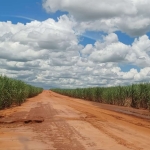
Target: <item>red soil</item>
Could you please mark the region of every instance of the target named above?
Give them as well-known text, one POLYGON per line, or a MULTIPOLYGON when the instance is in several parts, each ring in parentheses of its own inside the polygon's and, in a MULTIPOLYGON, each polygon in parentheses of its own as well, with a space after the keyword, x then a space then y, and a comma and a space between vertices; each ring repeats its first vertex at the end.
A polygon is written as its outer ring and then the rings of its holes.
POLYGON ((150 136, 150 113, 146 110, 140 110, 129 108, 109 105, 86 101, 72 98, 65 96, 60 95, 50 91, 45 91, 37 96, 33 98, 29 99, 21 106, 8 109, 0 111, 0 150, 44 150, 112 150, 126 150, 130 149, 137 150, 149 150, 150 148, 149 140, 150 136))

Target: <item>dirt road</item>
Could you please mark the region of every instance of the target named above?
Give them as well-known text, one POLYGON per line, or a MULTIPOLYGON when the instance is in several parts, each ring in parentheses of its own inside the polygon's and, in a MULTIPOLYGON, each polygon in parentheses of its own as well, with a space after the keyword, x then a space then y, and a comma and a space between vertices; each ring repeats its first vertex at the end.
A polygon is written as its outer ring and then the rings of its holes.
POLYGON ((121 107, 102 104, 81 100, 59 95, 50 91, 45 91, 37 96, 33 98, 27 100, 22 106, 14 107, 6 110, 0 111, 0 150, 130 150, 150 150, 150 113, 145 110, 138 110, 130 108, 121 107))

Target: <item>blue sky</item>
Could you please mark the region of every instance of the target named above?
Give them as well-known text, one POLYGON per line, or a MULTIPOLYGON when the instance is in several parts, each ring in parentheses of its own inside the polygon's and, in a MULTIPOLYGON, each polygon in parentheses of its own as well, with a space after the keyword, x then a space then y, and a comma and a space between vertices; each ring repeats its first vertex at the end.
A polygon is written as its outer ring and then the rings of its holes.
MULTIPOLYGON (((31 22, 30 18, 31 19, 41 21, 43 21, 49 18, 52 18, 57 21, 57 18, 63 15, 64 14, 68 14, 68 12, 57 11, 53 13, 48 13, 43 9, 42 4, 42 0, 23 0, 25 1, 15 0, 12 1, 8 0, 1 0, 0 11, 0 21, 10 21, 14 24, 20 22, 25 24, 31 22)), ((96 42, 96 38, 98 40, 101 40, 101 36, 104 35, 106 35, 106 33, 102 32, 91 31, 87 31, 80 37, 80 41, 79 43, 85 46, 87 44, 93 44, 96 42)), ((134 41, 134 37, 131 37, 127 35, 127 34, 120 31, 116 31, 115 33, 117 34, 120 42, 130 45, 134 41)), ((147 33, 148 36, 150 36, 150 33, 147 33)))
MULTIPOLYGON (((63 15, 63 14, 67 14, 67 12, 57 11, 54 13, 48 13, 43 9, 42 4, 42 0, 23 0, 25 1, 15 0, 11 1, 9 0, 1 0, 0 11, 0 21, 10 21, 14 24, 15 24, 19 22, 26 24, 26 23, 31 22, 30 18, 33 19, 40 21, 43 21, 49 18, 52 18, 57 21, 57 18, 63 15)), ((89 44, 93 44, 97 41, 94 39, 96 39, 100 40, 102 35, 106 35, 107 34, 103 32, 87 31, 81 38, 80 44, 85 45, 88 43, 89 44)), ((131 37, 126 34, 119 31, 116 31, 118 32, 114 32, 117 34, 120 41, 126 44, 132 44, 132 43, 134 40, 135 39, 131 37)))
POLYGON ((49 18, 53 18, 53 19, 57 20, 57 18, 63 14, 67 14, 64 12, 58 11, 54 13, 49 14, 43 9, 42 5, 42 1, 40 0, 22 0, 24 1, 16 0, 12 0, 14 1, 8 0, 1 0, 0 3, 1 3, 0 8, 0 20, 3 21, 12 21, 14 24, 19 22, 23 23, 27 23, 31 21, 30 20, 21 18, 21 16, 41 21, 43 21, 49 18))
POLYGON ((47 71, 47 77, 52 77, 54 81, 48 81, 54 86, 58 86, 59 83, 68 87, 71 83, 78 87, 79 83, 82 82, 80 86, 89 86, 95 84, 105 84, 109 86, 113 84, 108 84, 110 73, 116 77, 116 85, 124 84, 121 80, 121 78, 129 79, 132 78, 134 83, 143 79, 140 78, 149 79, 149 72, 145 71, 149 67, 150 53, 149 46, 150 48, 150 23, 148 11, 146 6, 143 2, 140 6, 137 1, 134 6, 130 5, 130 0, 124 1, 122 2, 118 0, 118 5, 114 4, 111 6, 108 1, 101 0, 107 9, 99 9, 101 5, 98 0, 92 3, 93 7, 91 9, 90 0, 87 0, 87 5, 84 5, 84 0, 78 1, 67 2, 63 0, 44 0, 46 1, 38 0, 0 0, 0 23, 5 23, 0 26, 1 33, 0 36, 0 49, 1 51, 0 56, 2 69, 0 73, 20 79, 22 79, 21 75, 22 71, 27 69, 24 67, 29 65, 30 74, 37 78, 31 81, 29 76, 24 80, 27 82, 39 82, 39 84, 43 84, 44 87, 49 86, 39 80, 43 80, 47 81, 46 77, 44 77, 46 70, 42 69, 44 73, 39 74, 38 68, 45 68, 47 67, 52 69, 49 73, 47 71), (61 68, 66 69, 67 67, 71 69, 72 75, 70 73, 66 74, 63 71, 57 72, 61 68), (5 47, 12 47, 14 55, 8 57, 9 52, 10 50, 5 47), (55 78, 52 74, 52 70, 58 75, 56 82, 54 82, 55 78), (15 72, 13 69, 18 70, 22 67, 21 74, 15 72), (28 37, 34 38, 34 43, 31 44, 31 39, 28 39, 28 37), (100 79, 101 72, 103 72, 103 79, 100 79), (30 51, 33 52, 32 56, 28 56, 30 51), (143 16, 143 20, 137 17, 139 16, 143 16), (27 54, 22 54, 23 52, 22 47, 27 54), (129 9, 127 14, 125 7, 129 9), (82 75, 86 75, 84 79, 82 79, 82 75), (47 57, 46 51, 50 52, 47 57), (11 20, 12 24, 6 22, 11 20), (20 22, 23 26, 16 24, 20 22), (81 34, 76 35, 77 32, 81 32, 81 34), (142 71, 144 71, 145 75, 144 77, 142 71), (134 9, 137 10, 135 15, 134 9), (122 6, 122 10, 118 8, 122 6), (15 42, 17 46, 13 46, 15 42), (95 78, 95 76, 99 76, 99 78, 95 78), (106 80, 104 80, 104 76, 106 76, 106 80), (80 56, 77 52, 76 51, 80 52, 80 56), (26 55, 29 58, 26 60, 26 55), (145 12, 143 14, 142 8, 145 12), (70 76, 76 76, 76 78, 72 77, 70 76), (43 64, 41 67, 42 62, 43 60, 43 64))

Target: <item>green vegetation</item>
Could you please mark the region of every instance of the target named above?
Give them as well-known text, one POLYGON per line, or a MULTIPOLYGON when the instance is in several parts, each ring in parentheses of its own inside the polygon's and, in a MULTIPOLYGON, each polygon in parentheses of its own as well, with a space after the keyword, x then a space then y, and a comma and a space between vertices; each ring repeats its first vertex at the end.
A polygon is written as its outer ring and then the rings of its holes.
POLYGON ((26 99, 37 95, 43 91, 43 89, 41 88, 35 87, 27 84, 19 80, 12 79, 5 76, 0 76, 0 109, 3 109, 11 106, 12 105, 21 105, 21 103, 23 103, 26 99))
POLYGON ((93 101, 115 105, 126 106, 130 106, 136 108, 141 108, 150 109, 150 85, 149 83, 145 83, 143 84, 134 84, 130 86, 125 86, 107 87, 100 87, 90 88, 72 89, 53 89, 52 91, 65 95, 77 98, 93 101))

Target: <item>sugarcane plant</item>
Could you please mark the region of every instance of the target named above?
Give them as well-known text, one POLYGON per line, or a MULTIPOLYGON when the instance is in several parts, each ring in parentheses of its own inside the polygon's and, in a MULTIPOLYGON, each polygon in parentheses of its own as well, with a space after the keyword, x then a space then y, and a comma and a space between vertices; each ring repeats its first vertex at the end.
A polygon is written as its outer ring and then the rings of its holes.
POLYGON ((12 105, 21 105, 27 98, 32 97, 42 92, 43 90, 42 88, 36 87, 29 85, 22 81, 9 78, 5 76, 0 76, 0 109, 2 109, 10 107, 12 105))
POLYGON ((95 87, 87 88, 69 89, 51 89, 52 91, 65 95, 72 97, 79 98, 87 100, 110 104, 115 105, 126 106, 126 102, 127 100, 131 100, 131 103, 130 101, 129 106, 136 108, 142 108, 149 109, 150 111, 150 84, 148 83, 143 83, 141 84, 133 84, 129 86, 124 86, 106 87, 95 87))

